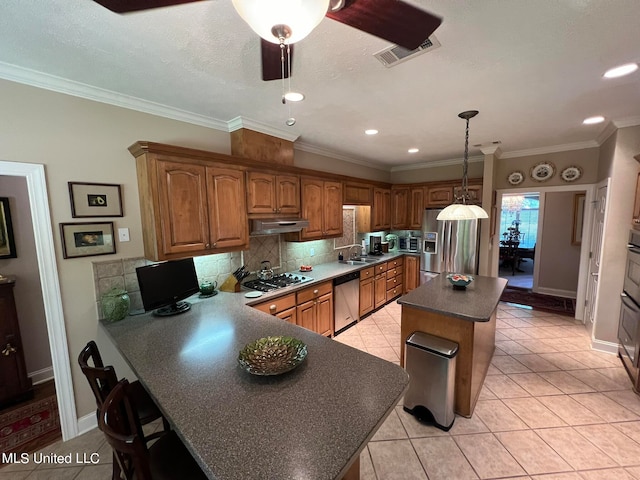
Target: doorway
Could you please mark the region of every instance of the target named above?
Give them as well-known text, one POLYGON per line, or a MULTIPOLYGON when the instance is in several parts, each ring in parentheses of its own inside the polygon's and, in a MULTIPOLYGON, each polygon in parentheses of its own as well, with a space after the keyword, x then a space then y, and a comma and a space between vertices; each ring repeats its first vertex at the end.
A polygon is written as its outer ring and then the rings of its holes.
POLYGON ((500 253, 499 276, 506 279, 509 287, 527 290, 532 290, 534 281, 534 271, 535 253, 537 241, 540 198, 540 192, 529 192, 514 194, 503 194, 500 212, 500 224, 497 232, 500 236, 500 253))
POLYGON ((39 164, 0 161, 0 175, 26 177, 31 212, 44 307, 55 382, 56 395, 60 416, 60 421, 63 441, 77 436, 78 432, 74 394, 71 375, 71 367, 67 348, 68 344, 63 313, 55 250, 53 242, 51 219, 44 166, 39 164))

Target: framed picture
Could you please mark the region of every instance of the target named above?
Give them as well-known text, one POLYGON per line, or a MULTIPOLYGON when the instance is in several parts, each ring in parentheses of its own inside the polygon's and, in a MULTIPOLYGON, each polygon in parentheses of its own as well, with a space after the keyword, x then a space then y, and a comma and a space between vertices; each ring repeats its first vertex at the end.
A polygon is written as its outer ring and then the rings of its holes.
POLYGON ((0 259, 12 258, 16 258, 17 254, 14 239, 9 202, 9 198, 5 197, 0 197, 0 259))
POLYGON ((121 186, 117 184, 85 183, 79 182, 68 182, 69 191, 72 215, 73 218, 96 217, 123 217, 121 191, 121 186))
POLYGON ((585 203, 585 193, 578 193, 574 195, 573 223, 571 245, 581 245, 581 241, 583 232, 583 222, 585 203))
POLYGON ((114 234, 114 226, 113 222, 97 222, 93 223, 61 223, 60 227, 63 251, 63 258, 72 258, 90 256, 111 254, 116 253, 114 234))

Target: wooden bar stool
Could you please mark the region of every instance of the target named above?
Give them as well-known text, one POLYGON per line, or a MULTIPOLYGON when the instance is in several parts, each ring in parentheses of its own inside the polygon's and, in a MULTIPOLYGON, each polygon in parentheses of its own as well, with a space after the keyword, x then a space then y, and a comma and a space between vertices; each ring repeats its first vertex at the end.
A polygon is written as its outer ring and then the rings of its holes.
POLYGON ((143 437, 141 423, 131 395, 133 389, 126 379, 119 382, 112 390, 106 398, 100 410, 98 419, 99 427, 105 435, 114 452, 114 473, 118 469, 125 480, 148 480, 181 480, 185 479, 196 480, 203 480, 207 478, 182 442, 174 431, 155 433, 154 437, 158 439, 148 447, 147 440, 143 437))
MULTIPOLYGON (((89 383, 96 400, 97 408, 96 414, 98 414, 101 407, 108 395, 118 382, 117 376, 112 366, 104 366, 102 359, 95 341, 90 341, 80 353, 78 357, 78 362, 89 383), (91 362, 93 366, 89 364, 91 362)), ((160 411, 139 381, 135 381, 130 384, 130 394, 136 407, 138 416, 142 425, 145 425, 162 417, 164 430, 170 430, 170 426, 160 411)))

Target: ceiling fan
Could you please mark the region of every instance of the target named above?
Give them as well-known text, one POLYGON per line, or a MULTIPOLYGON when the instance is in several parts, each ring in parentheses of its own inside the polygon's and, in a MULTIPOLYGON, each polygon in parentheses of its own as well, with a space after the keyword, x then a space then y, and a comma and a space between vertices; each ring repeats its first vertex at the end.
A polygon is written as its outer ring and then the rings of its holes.
MULTIPOLYGON (((287 78, 291 69, 289 64, 293 54, 293 44, 311 32, 324 16, 396 44, 409 50, 415 49, 427 39, 442 22, 441 18, 400 0, 232 0, 234 6, 240 15, 261 38, 262 76, 265 81, 287 78), (285 56, 281 52, 286 43, 291 51, 285 56), (299 19, 303 20, 301 26, 293 26, 299 19)), ((117 14, 194 2, 200 0, 93 0, 117 14)))

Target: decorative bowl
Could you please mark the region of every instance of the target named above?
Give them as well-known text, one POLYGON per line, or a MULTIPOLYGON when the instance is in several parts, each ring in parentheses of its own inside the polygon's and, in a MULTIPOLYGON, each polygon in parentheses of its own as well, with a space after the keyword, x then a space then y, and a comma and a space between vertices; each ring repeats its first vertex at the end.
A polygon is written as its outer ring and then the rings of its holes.
POLYGON ((307 346, 299 340, 292 337, 282 336, 269 336, 257 340, 247 345, 239 352, 238 361, 241 366, 248 372, 255 375, 278 375, 294 369, 304 360, 307 354, 307 346))
POLYGON ((474 277, 471 275, 466 274, 462 274, 450 273, 446 277, 451 284, 453 285, 454 289, 463 289, 473 281, 474 277))

